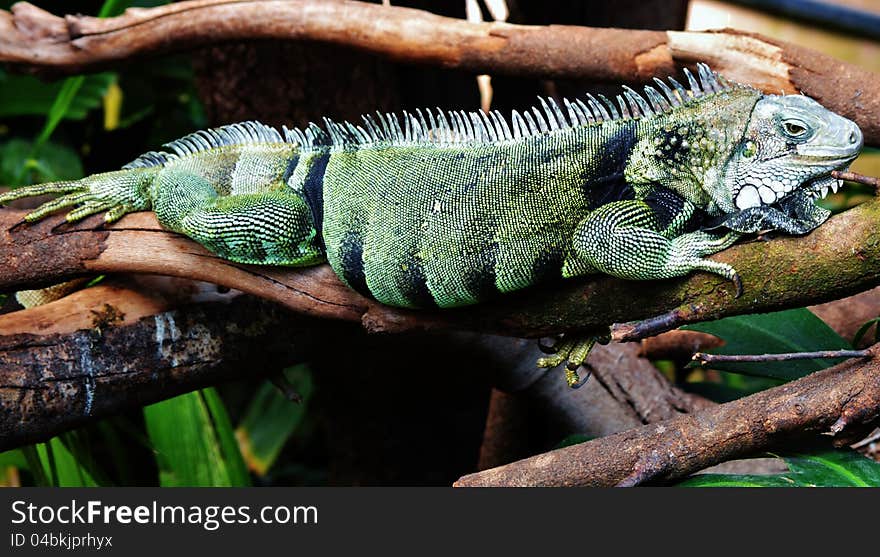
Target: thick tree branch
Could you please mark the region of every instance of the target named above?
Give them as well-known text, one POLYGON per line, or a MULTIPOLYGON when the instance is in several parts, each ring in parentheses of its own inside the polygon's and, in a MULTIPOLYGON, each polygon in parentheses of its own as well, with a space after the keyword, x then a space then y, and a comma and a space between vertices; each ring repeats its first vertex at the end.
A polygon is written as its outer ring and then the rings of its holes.
MULTIPOLYGON (((856 333, 866 322, 880 316, 880 288, 875 288, 849 297, 810 307, 809 309, 846 340, 853 341, 856 333)), ((642 340, 640 353, 643 357, 653 360, 673 360, 682 366, 689 362, 695 352, 710 350, 722 345, 723 341, 712 335, 691 330, 674 330, 642 340)), ((873 334, 866 334, 859 343, 858 348, 867 347, 873 334)))
MULTIPOLYGON (((186 238, 161 230, 151 213, 133 214, 106 228, 98 216, 71 226, 55 217, 34 225, 21 224, 22 211, 0 210, 0 291, 48 284, 82 274, 131 272, 168 275, 213 282, 274 301, 307 315, 361 322, 370 332, 399 332, 409 330, 445 328, 467 329, 513 336, 535 337, 567 330, 607 331, 607 324, 636 321, 658 315, 671 315, 666 328, 731 315, 798 307, 842 297, 880 284, 880 234, 874 224, 880 220, 880 200, 873 200, 834 217, 806 237, 784 237, 741 244, 712 257, 738 268, 745 286, 744 296, 733 298, 732 284, 714 275, 699 272, 682 279, 636 283, 602 276, 563 282, 553 288, 530 289, 475 308, 422 312, 391 308, 366 299, 347 288, 326 265, 303 270, 235 265, 216 257, 186 238)), ((619 325, 614 328, 621 340, 641 338, 642 329, 636 325, 619 325)))
POLYGON ((118 282, 89 288, 47 305, 0 316, 0 451, 45 439, 97 419, 221 381, 237 374, 271 373, 299 359, 320 329, 320 322, 287 312, 274 304, 249 297, 194 296, 189 299, 214 301, 177 307, 186 296, 164 289, 136 287, 118 282))
MULTIPOLYGON (((16 408, 16 412, 0 412, 0 449, 48 438, 60 432, 119 411, 152 402, 238 374, 252 377, 256 368, 268 373, 297 359, 324 353, 327 338, 337 346, 353 329, 292 314, 234 291, 221 294, 213 285, 157 276, 131 276, 111 279, 48 304, 0 316, 0 408, 16 408), (246 342, 260 347, 261 360, 250 361, 251 348, 242 346, 246 342), (256 320, 245 315, 255 311, 256 320)), ((425 345, 460 355, 460 373, 492 371, 491 381, 517 393, 535 412, 534 416, 552 429, 555 440, 574 433, 605 435, 706 405, 706 401, 676 390, 645 360, 636 357, 637 346, 616 344, 598 347, 591 360, 597 379, 578 391, 567 388, 561 375, 536 368, 537 348, 533 341, 464 333, 450 333, 421 338, 425 345)), ((518 457, 545 449, 543 444, 518 457)))
POLYGON ((804 92, 835 111, 855 120, 863 129, 868 144, 880 145, 880 76, 806 48, 734 30, 700 33, 587 28, 570 26, 529 26, 500 23, 471 23, 418 10, 347 1, 288 0, 284 1, 230 0, 192 0, 149 9, 130 9, 120 17, 101 19, 84 16, 58 17, 24 2, 14 5, 11 12, 0 12, 0 62, 28 70, 65 74, 92 71, 135 58, 235 40, 256 39, 307 40, 349 46, 403 62, 444 66, 470 72, 538 76, 547 78, 584 77, 612 82, 645 82, 651 77, 673 74, 676 66, 704 61, 730 78, 772 92, 804 92))
MULTIPOLYGON (((0 449, 40 440, 89 421, 225 379, 237 370, 252 377, 254 365, 240 366, 243 341, 273 348, 259 364, 267 374, 297 358, 321 351, 316 338, 301 334, 314 320, 275 309, 266 312, 265 304, 232 291, 221 295, 213 285, 155 276, 113 278, 48 304, 0 316, 0 407, 18 407, 17 412, 0 412, 0 449), (258 322, 248 319, 249 327, 217 326, 220 321, 241 324, 247 311, 257 311, 258 322)), ((534 342, 502 337, 456 333, 432 337, 427 341, 460 354, 478 368, 493 370, 492 381, 516 392, 517 399, 531 409, 532 430, 537 419, 549 428, 549 438, 558 439, 576 433, 599 437, 708 406, 710 402, 674 388, 648 361, 638 357, 635 344, 615 344, 597 347, 590 359, 595 379, 579 390, 568 389, 561 375, 534 367, 538 352, 534 342)), ((484 462, 507 463, 515 458, 505 458, 497 446, 484 462)), ((518 458, 545 449, 543 443, 515 456, 518 458)), ((325 337, 341 332, 324 321, 325 337)), ((500 434, 486 437, 497 440, 519 437, 500 434)), ((504 431, 511 426, 504 420, 504 431)))
POLYGON ((792 382, 734 401, 664 421, 532 457, 503 466, 463 477, 456 482, 456 486, 600 486, 635 485, 645 482, 677 479, 722 461, 756 454, 798 437, 829 433, 842 443, 849 443, 848 434, 855 431, 865 434, 864 428, 875 424, 880 414, 880 344, 871 348, 875 358, 869 361, 851 360, 792 382))

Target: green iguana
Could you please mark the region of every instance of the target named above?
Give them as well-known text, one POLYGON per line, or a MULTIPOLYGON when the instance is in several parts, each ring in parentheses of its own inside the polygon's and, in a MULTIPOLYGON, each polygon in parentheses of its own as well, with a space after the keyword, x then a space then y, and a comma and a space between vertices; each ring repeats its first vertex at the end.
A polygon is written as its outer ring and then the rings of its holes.
MULTIPOLYGON (((733 244, 742 234, 774 229, 802 235, 824 222, 830 213, 812 202, 840 185, 829 172, 847 167, 863 147, 860 128, 803 95, 773 96, 727 81, 700 63, 696 77, 686 70, 687 88, 672 78, 644 88, 644 96, 628 87, 614 102, 601 95, 559 103, 540 98, 541 109, 512 113, 509 120, 497 113, 432 110, 365 116, 361 125, 324 119, 324 126, 278 130, 252 121, 194 133, 166 145, 168 152, 147 152, 117 171, 18 189, 0 196, 0 203, 45 193, 64 194, 27 215, 30 223, 62 208, 75 207, 66 217, 72 222, 102 211, 109 223, 130 212, 152 210, 165 228, 186 235, 223 258, 239 263, 307 266, 326 261, 348 286, 387 305, 414 308, 464 306, 550 279, 602 273, 628 279, 665 279, 702 269, 742 284, 731 266, 703 258, 733 244)), ((569 382, 577 382, 576 370, 592 344, 567 341, 546 366, 569 360, 569 382)))

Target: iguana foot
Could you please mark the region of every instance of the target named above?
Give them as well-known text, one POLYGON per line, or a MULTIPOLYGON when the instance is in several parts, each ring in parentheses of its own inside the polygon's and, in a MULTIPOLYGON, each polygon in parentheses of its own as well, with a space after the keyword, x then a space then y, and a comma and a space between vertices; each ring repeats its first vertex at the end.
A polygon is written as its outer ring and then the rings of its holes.
POLYGON ((79 180, 56 182, 26 186, 10 191, 0 195, 0 205, 18 199, 49 194, 61 196, 44 203, 25 216, 24 221, 31 223, 36 222, 57 211, 64 209, 72 209, 66 216, 66 221, 72 223, 98 213, 105 213, 105 222, 110 223, 118 220, 127 213, 150 209, 150 203, 146 191, 157 169, 138 168, 93 175, 79 180))
POLYGON ((568 386, 572 388, 579 388, 590 378, 590 372, 582 380, 577 371, 583 366, 586 359, 598 339, 594 336, 586 337, 574 337, 566 335, 560 335, 556 340, 555 344, 549 346, 540 344, 541 350, 551 355, 541 358, 537 362, 537 366, 543 368, 554 368, 566 362, 565 376, 568 386))

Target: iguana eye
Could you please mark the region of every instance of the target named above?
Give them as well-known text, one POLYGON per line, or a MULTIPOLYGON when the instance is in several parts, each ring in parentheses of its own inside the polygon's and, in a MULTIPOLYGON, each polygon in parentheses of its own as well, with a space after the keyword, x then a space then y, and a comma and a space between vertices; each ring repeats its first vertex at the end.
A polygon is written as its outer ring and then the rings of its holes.
POLYGON ((798 121, 794 120, 789 120, 782 123, 787 134, 793 137, 798 137, 804 135, 807 131, 807 127, 802 123, 798 121))

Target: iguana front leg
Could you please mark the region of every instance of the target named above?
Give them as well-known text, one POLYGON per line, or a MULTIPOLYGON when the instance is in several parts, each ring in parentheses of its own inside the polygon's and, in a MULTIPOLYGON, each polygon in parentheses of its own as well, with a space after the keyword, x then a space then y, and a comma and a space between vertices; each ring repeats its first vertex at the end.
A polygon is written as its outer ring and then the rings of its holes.
MULTIPOLYGON (((644 200, 626 200, 605 205, 590 214, 578 225, 573 238, 573 249, 576 259, 601 272, 624 279, 651 280, 679 277, 698 270, 714 273, 733 281, 737 287, 737 296, 742 289, 738 273, 729 265, 703 258, 731 246, 741 235, 732 231, 715 233, 697 230, 685 233, 696 208, 682 200, 678 214, 668 214, 668 206, 661 207, 644 200)), ((567 262, 566 269, 577 269, 577 262, 567 262)))
POLYGON ((763 205, 746 209, 730 215, 726 215, 724 219, 719 221, 715 228, 723 227, 743 233, 755 233, 768 230, 780 230, 793 235, 802 235, 811 231, 826 221, 830 215, 830 211, 815 204, 811 196, 804 192, 798 191, 785 198, 778 207, 763 205))
MULTIPOLYGON (((573 256, 564 266, 563 274, 568 277, 597 271, 624 279, 645 280, 672 278, 700 270, 718 274, 734 282, 739 296, 742 288, 738 273, 729 265, 703 258, 731 246, 741 235, 737 232, 715 233, 696 230, 687 231, 695 222, 696 207, 664 188, 645 200, 627 200, 610 203, 589 214, 577 227, 572 240, 573 256)), ((554 346, 555 354, 539 360, 538 367, 555 367, 567 361, 566 378, 569 386, 575 387, 581 384, 577 371, 598 339, 594 337, 582 337, 567 335, 554 346)))

